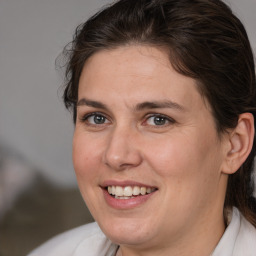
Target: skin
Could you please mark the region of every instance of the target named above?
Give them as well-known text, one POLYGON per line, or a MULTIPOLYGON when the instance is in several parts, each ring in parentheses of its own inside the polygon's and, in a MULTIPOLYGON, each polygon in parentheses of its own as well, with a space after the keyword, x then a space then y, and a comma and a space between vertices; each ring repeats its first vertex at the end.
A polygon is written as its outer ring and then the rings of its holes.
POLYGON ((119 255, 209 255, 215 248, 224 231, 223 207, 227 180, 227 176, 223 171, 230 143, 226 136, 219 137, 216 131, 214 121, 207 100, 202 98, 197 89, 196 81, 177 73, 172 67, 167 55, 163 50, 152 47, 136 45, 101 51, 93 55, 85 64, 79 83, 77 118, 73 142, 73 162, 80 190, 89 209, 105 234, 115 243, 120 244, 119 255), (107 203, 103 195, 102 185, 109 180, 117 182, 135 181, 157 188, 147 201, 136 206, 123 209, 115 209, 107 203), (161 125, 155 125, 155 116, 161 114, 163 117, 161 125), (99 124, 95 123, 95 111, 98 118, 104 121, 99 124), (157 106, 153 109, 151 104, 141 104, 146 102, 155 102, 157 106))

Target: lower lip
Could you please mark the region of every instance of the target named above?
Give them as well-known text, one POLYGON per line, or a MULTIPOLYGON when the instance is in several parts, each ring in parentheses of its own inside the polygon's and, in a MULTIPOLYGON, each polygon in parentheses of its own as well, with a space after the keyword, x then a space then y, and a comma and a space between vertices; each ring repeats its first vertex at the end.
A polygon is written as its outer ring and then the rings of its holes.
POLYGON ((153 192, 149 194, 138 196, 135 197, 130 199, 118 199, 110 195, 106 189, 102 189, 104 197, 108 205, 116 209, 131 209, 139 206, 143 204, 153 196, 155 196, 154 195, 156 191, 153 192))

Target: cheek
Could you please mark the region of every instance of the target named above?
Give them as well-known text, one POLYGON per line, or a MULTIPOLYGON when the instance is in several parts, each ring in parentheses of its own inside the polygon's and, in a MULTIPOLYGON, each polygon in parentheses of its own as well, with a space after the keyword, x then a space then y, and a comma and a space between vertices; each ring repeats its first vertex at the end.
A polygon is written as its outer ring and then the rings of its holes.
POLYGON ((78 181, 79 183, 80 179, 82 179, 86 181, 91 181, 91 177, 96 174, 95 170, 98 170, 97 166, 99 165, 100 161, 100 148, 95 141, 92 142, 89 137, 79 134, 74 133, 73 144, 73 160, 74 170, 75 170, 78 181))
POLYGON ((164 138, 162 140, 158 140, 158 143, 154 143, 153 145, 150 145, 144 149, 145 154, 144 154, 147 160, 155 171, 161 176, 178 176, 182 174, 187 169, 186 166, 187 162, 195 161, 191 155, 194 151, 186 145, 182 139, 178 137, 168 139, 164 138))
POLYGON ((159 144, 152 150, 148 152, 147 159, 150 164, 151 169, 154 171, 161 185, 162 191, 162 199, 166 206, 165 210, 168 214, 172 214, 173 211, 178 213, 181 219, 188 217, 185 212, 193 211, 198 208, 205 207, 216 197, 218 188, 219 176, 218 170, 220 163, 217 147, 214 149, 207 144, 198 142, 197 140, 190 141, 184 137, 181 138, 177 136, 177 137, 159 144))
POLYGON ((186 136, 186 134, 182 134, 182 136, 178 135, 158 142, 154 147, 150 146, 151 150, 147 150, 146 157, 148 162, 153 170, 161 177, 167 179, 171 186, 180 189, 180 186, 185 186, 189 189, 195 189, 202 185, 207 187, 207 183, 210 183, 213 178, 218 178, 218 168, 220 168, 220 159, 218 151, 218 147, 215 140, 215 137, 204 141, 200 139, 200 135, 196 136, 186 136))
POLYGON ((84 134, 76 134, 75 132, 73 140, 73 162, 74 168, 76 175, 79 188, 83 198, 88 207, 93 215, 95 216, 96 211, 97 207, 97 199, 96 192, 95 188, 98 188, 98 181, 100 174, 100 157, 98 145, 94 141, 92 142, 88 136, 84 136, 84 134))

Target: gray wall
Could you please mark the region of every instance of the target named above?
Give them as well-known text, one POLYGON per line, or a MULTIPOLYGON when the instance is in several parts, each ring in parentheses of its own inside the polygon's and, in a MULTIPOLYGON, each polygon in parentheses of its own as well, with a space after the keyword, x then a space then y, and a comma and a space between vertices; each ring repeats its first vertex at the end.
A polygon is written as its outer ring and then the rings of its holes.
MULTIPOLYGON (((71 154, 73 127, 70 114, 64 108, 61 98, 61 94, 58 90, 61 84, 61 77, 55 70, 55 60, 62 49, 72 38, 75 27, 96 11, 101 5, 111 2, 106 0, 0 0, 0 121, 0 143, 4 144, 22 154, 29 162, 40 170, 52 180, 62 185, 75 185, 75 176, 73 172, 71 154)), ((229 0, 230 4, 244 23, 248 31, 254 50, 256 52, 256 34, 255 30, 256 18, 256 0, 229 0)))

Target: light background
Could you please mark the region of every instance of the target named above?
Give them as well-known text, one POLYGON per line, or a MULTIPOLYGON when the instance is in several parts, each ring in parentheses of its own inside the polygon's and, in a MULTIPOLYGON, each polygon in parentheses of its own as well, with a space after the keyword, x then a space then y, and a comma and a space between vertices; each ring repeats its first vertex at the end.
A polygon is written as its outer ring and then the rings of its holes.
MULTIPOLYGON (((72 40, 72 36, 76 26, 85 20, 102 6, 110 2, 106 0, 0 0, 0 144, 8 146, 26 158, 35 167, 52 181, 67 187, 76 184, 71 158, 73 125, 70 113, 65 110, 61 97, 62 93, 61 87, 62 81, 60 74, 55 69, 55 59, 66 44, 72 40)), ((256 51, 256 32, 255 28, 256 20, 256 0, 229 0, 229 4, 238 15, 247 29, 255 53, 256 51)))

